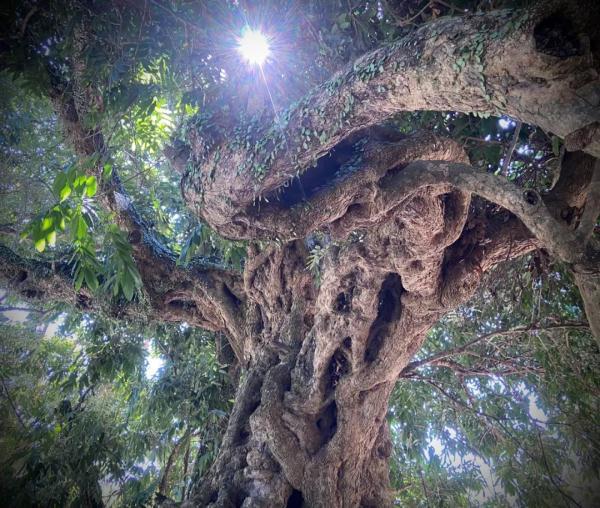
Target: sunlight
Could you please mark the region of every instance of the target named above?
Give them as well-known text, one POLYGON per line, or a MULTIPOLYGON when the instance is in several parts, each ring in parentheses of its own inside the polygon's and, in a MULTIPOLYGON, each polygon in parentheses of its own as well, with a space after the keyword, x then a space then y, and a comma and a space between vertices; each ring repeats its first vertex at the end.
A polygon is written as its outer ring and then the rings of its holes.
POLYGON ((266 36, 257 30, 253 30, 248 28, 239 40, 238 45, 238 50, 245 59, 251 64, 256 64, 261 66, 269 55, 270 51, 269 45, 266 36))
POLYGON ((164 363, 163 359, 157 356, 150 355, 147 358, 145 373, 147 379, 151 379, 155 376, 159 369, 163 367, 164 363))
POLYGON ((501 128, 501 129, 506 130, 510 128, 515 126, 516 124, 514 121, 509 118, 505 117, 503 117, 498 120, 498 123, 501 128))

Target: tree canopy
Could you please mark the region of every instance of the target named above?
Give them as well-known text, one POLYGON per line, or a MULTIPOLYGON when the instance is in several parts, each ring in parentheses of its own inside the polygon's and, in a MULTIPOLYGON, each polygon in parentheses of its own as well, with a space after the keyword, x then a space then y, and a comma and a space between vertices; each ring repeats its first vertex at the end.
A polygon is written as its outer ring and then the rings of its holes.
POLYGON ((0 195, 1 503, 10 506, 378 506, 592 506, 600 502, 600 348, 600 213, 599 6, 592 2, 498 0, 314 1, 59 1, 8 1, 1 7, 0 70, 2 122, 0 129, 0 195), (241 49, 247 32, 264 36, 265 61, 253 63, 241 49))

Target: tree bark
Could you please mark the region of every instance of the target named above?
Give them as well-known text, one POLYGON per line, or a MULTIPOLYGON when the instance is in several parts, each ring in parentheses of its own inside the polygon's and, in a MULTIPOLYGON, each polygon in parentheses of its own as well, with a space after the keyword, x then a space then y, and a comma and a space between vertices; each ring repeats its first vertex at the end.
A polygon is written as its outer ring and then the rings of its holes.
MULTIPOLYGON (((326 507, 385 506, 391 504, 387 464, 391 447, 385 418, 390 391, 436 321, 472 295, 485 271, 499 263, 542 247, 572 266, 583 295, 592 328, 597 332, 598 248, 590 231, 582 232, 542 195, 525 193, 491 175, 474 171, 460 145, 429 134, 406 137, 376 127, 401 111, 432 110, 510 116, 563 136, 567 147, 600 157, 599 4, 594 1, 549 0, 524 9, 433 20, 405 38, 366 55, 276 118, 266 115, 242 125, 234 118, 214 116, 189 134, 191 160, 183 174, 182 189, 187 204, 215 230, 230 238, 266 241, 261 248, 251 244, 243 276, 211 267, 177 268, 173 254, 161 246, 125 195, 117 175, 104 184, 102 205, 116 216, 120 226, 128 231, 152 309, 170 319, 225 332, 237 359, 243 367, 235 404, 217 461, 185 506, 297 506, 326 507), (318 284, 306 268, 310 245, 321 245, 318 284), (471 202, 474 195, 486 198, 487 204, 471 202)), ((75 29, 72 94, 58 86, 52 95, 68 137, 80 156, 107 155, 101 130, 82 127, 94 95, 84 81, 85 29, 83 25, 75 29)), ((0 274, 21 284, 57 284, 71 301, 78 301, 65 283, 67 276, 51 267, 47 280, 15 261, 0 274)), ((598 208, 596 187, 587 186, 579 210, 586 229, 594 226, 598 208)), ((566 186, 557 185, 556 204, 569 202, 558 191, 566 186)))
POLYGON ((438 185, 419 186, 387 211, 365 213, 361 218, 372 223, 363 236, 324 245, 320 284, 316 284, 305 267, 308 251, 304 241, 295 241, 261 250, 251 248, 244 275, 244 289, 248 299, 245 353, 245 369, 220 453, 212 470, 185 506, 312 506, 317 507, 390 506, 388 463, 391 449, 386 420, 388 399, 397 378, 421 345, 430 327, 446 312, 465 301, 476 288, 482 273, 501 261, 531 251, 538 243, 516 218, 492 217, 480 224, 470 212, 469 197, 443 181, 438 185))
MULTIPOLYGON (((380 124, 399 112, 420 110, 455 111, 485 115, 507 115, 563 137, 569 150, 582 150, 600 157, 600 81, 598 77, 600 57, 600 38, 597 28, 600 18, 600 5, 594 1, 576 3, 558 0, 537 2, 527 9, 498 11, 455 18, 443 18, 427 24, 407 37, 364 56, 275 118, 267 114, 244 124, 232 118, 216 116, 192 129, 190 136, 193 169, 185 172, 182 187, 185 199, 199 215, 225 236, 240 238, 301 238, 303 232, 295 230, 293 220, 284 233, 256 222, 264 207, 263 197, 272 203, 281 189, 293 189, 297 175, 309 175, 316 164, 316 174, 333 176, 341 164, 326 164, 329 160, 345 156, 354 136, 368 128, 380 124)), ((347 170, 354 166, 351 157, 347 157, 347 170)))
MULTIPOLYGON (((245 371, 219 458, 190 503, 205 506, 302 506, 327 507, 384 506, 391 504, 387 464, 391 448, 385 419, 388 399, 395 382, 437 320, 472 295, 484 272, 497 264, 543 247, 581 273, 598 274, 598 251, 592 240, 564 221, 539 193, 521 190, 503 180, 473 169, 458 144, 428 134, 404 137, 373 127, 398 111, 425 109, 507 114, 564 135, 572 148, 576 130, 584 141, 579 147, 598 155, 597 108, 580 102, 580 88, 599 86, 591 64, 581 55, 549 56, 547 34, 556 25, 553 16, 574 14, 560 2, 549 2, 519 13, 503 13, 432 23, 408 39, 366 56, 285 114, 276 129, 250 132, 255 148, 244 148, 228 135, 226 121, 216 129, 193 132, 190 141, 194 168, 184 175, 183 196, 204 220, 227 237, 278 240, 283 246, 251 250, 244 274, 247 325, 244 352, 245 371), (319 285, 312 284, 304 267, 308 254, 305 243, 320 242, 323 258, 319 285), (501 206, 502 210, 470 202, 474 195, 501 206), (447 56, 466 53, 466 60, 458 64, 447 56), (314 231, 320 231, 322 240, 315 240, 314 231)), ((583 186, 583 206, 596 207, 589 184, 583 186)), ((579 18, 573 18, 578 28, 591 28, 579 18)))

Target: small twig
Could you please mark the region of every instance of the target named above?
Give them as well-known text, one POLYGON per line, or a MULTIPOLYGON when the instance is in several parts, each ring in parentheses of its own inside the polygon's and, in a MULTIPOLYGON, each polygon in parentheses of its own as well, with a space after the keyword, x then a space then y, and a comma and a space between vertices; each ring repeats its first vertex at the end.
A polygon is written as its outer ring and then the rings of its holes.
POLYGON ((504 158, 501 173, 501 175, 506 176, 517 144, 519 139, 520 132, 522 127, 522 122, 517 121, 511 144, 504 158))
POLYGON ((463 139, 465 139, 464 144, 465 144, 470 141, 473 142, 484 144, 491 144, 504 145, 504 142, 496 140, 491 139, 487 140, 487 139, 468 136, 463 139))
POLYGON ((80 410, 84 403, 87 397, 94 387, 93 386, 89 386, 85 391, 81 393, 78 402, 74 408, 73 412, 76 412, 80 410))
MULTIPOLYGON (((582 505, 580 504, 568 494, 562 490, 554 478, 554 476, 551 471, 548 463, 540 432, 538 430, 537 434, 540 445, 543 461, 548 474, 548 476, 552 484, 566 501, 569 501, 576 505, 577 507, 582 508, 582 505)), ((566 502, 566 506, 568 507, 570 503, 566 502)))
POLYGON ((483 335, 472 340, 461 346, 457 347, 434 354, 422 360, 415 361, 408 364, 400 373, 398 377, 404 377, 418 368, 458 354, 466 353, 470 347, 486 340, 490 340, 496 337, 501 336, 512 335, 537 331, 547 331, 565 329, 590 329, 586 323, 562 323, 562 324, 543 326, 534 325, 527 327, 518 327, 506 330, 500 330, 483 335))
POLYGON ((33 15, 37 12, 38 9, 36 5, 29 10, 29 11, 25 17, 21 26, 20 33, 20 38, 23 38, 29 21, 33 15))
MULTIPOLYGON (((17 230, 13 227, 16 224, 12 223, 8 223, 6 224, 0 224, 0 233, 5 234, 16 234, 17 230)), ((5 193, 0 193, 1 194, 8 194, 12 193, 12 191, 8 192, 8 191, 5 193)))
POLYGON ((419 474, 423 490, 425 494, 427 505, 430 508, 431 504, 429 493, 421 470, 419 467, 419 474))
POLYGON ((6 397, 19 423, 25 431, 27 428, 21 416, 18 411, 16 406, 5 383, 3 378, 0 378, 0 381, 2 385, 3 389, 6 394, 6 397))
POLYGON ((446 7, 451 10, 450 11, 450 15, 451 15, 455 12, 454 11, 460 12, 464 12, 467 10, 465 9, 461 9, 454 5, 442 0, 433 0, 433 3, 436 3, 446 7))
POLYGON ((425 6, 414 15, 412 17, 396 21, 396 25, 402 27, 409 25, 429 8, 431 7, 433 2, 428 2, 425 6))

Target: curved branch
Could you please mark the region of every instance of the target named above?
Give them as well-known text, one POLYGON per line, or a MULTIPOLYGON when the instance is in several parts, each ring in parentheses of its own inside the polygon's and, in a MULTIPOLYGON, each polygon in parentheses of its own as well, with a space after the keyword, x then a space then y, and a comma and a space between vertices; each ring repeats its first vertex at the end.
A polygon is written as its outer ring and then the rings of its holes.
MULTIPOLYGON (((219 214, 219 222, 211 224, 223 235, 238 238, 277 238, 281 240, 300 239, 325 225, 336 238, 344 238, 351 230, 376 223, 387 212, 372 206, 379 193, 378 184, 388 171, 416 160, 442 160, 468 162, 463 146, 453 140, 422 132, 409 137, 401 135, 391 139, 383 138, 380 129, 371 129, 352 141, 338 148, 336 152, 319 160, 316 166, 297 180, 267 196, 263 202, 255 202, 238 208, 228 207, 222 200, 211 213, 219 214)), ((448 190, 440 188, 440 195, 448 190)))
POLYGON ((534 191, 521 192, 511 183, 487 173, 481 172, 466 164, 431 161, 416 161, 389 178, 381 193, 381 207, 390 208, 396 204, 399 195, 404 196, 414 189, 428 185, 435 186, 447 184, 473 194, 478 195, 493 203, 500 205, 518 217, 543 245, 564 261, 570 263, 586 263, 587 257, 584 246, 569 229, 555 219, 546 208, 540 196, 534 191))
POLYGON ((399 194, 405 193, 412 188, 428 184, 435 185, 445 182, 463 190, 480 196, 505 208, 517 216, 533 234, 541 244, 560 259, 571 265, 584 302, 587 317, 594 335, 600 340, 600 321, 597 304, 600 300, 600 250, 596 249, 593 242, 587 243, 563 223, 558 222, 548 210, 540 196, 532 191, 527 191, 522 194, 509 182, 496 178, 492 175, 476 171, 472 167, 462 164, 439 162, 414 162, 393 177, 395 181, 387 186, 388 200, 394 202, 399 194))
POLYGON ((485 14, 435 20, 403 39, 366 55, 283 113, 277 123, 265 117, 233 132, 232 118, 212 118, 209 126, 191 130, 190 141, 195 168, 185 174, 182 187, 187 201, 215 229, 227 232, 225 225, 255 201, 293 183, 295 176, 304 174, 329 152, 335 157, 335 149, 365 128, 380 124, 398 112, 423 110, 473 112, 492 115, 506 114, 525 123, 538 125, 563 137, 579 133, 583 150, 600 157, 600 137, 594 126, 600 122, 600 113, 593 95, 600 82, 583 47, 565 58, 554 56, 546 49, 548 41, 540 37, 540 26, 543 31, 558 18, 557 37, 571 24, 594 40, 600 12, 597 2, 587 1, 585 8, 567 1, 539 1, 532 8, 515 11, 497 11, 485 14), (272 125, 262 130, 258 125, 272 125))

